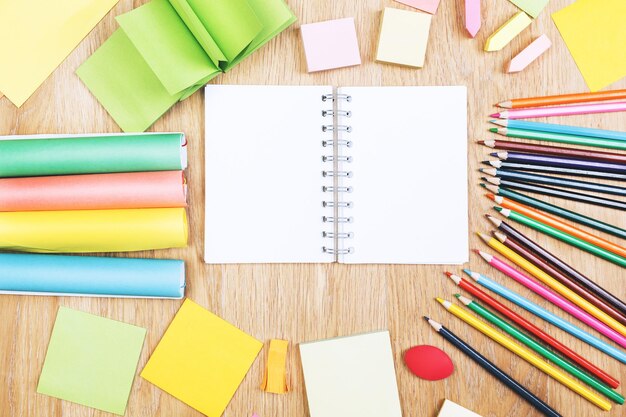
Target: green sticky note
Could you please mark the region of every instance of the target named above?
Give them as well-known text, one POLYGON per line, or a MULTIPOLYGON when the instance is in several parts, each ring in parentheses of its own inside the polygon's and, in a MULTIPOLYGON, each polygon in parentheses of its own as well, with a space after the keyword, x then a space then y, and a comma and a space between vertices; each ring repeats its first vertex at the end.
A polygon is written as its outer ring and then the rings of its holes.
POLYGON ((177 94, 169 94, 164 86, 134 46, 123 30, 118 29, 90 58, 77 69, 76 73, 122 129, 126 132, 142 132, 150 126, 182 97, 182 92, 177 94))
POLYGON ((170 95, 179 93, 209 76, 216 75, 221 72, 208 56, 168 0, 154 0, 128 13, 117 17, 120 26, 140 54, 170 95))
POLYGON ((509 1, 528 14, 532 17, 536 18, 546 6, 549 0, 509 0, 509 1))
POLYGON ((56 319, 38 386, 37 392, 120 415, 124 415, 132 384, 146 333, 146 329, 63 307, 60 307, 56 319))

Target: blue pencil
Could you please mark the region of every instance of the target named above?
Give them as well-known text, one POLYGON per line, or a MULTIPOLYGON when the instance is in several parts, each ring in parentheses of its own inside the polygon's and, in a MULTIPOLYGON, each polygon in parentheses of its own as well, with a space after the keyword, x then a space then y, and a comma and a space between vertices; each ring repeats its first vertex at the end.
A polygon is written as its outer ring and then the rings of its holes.
POLYGON ((464 269, 464 272, 478 283, 539 317, 558 327, 621 362, 626 364, 626 354, 620 350, 612 346, 561 318, 549 312, 536 304, 481 274, 464 269))
POLYGON ((616 140, 626 141, 626 132, 615 131, 600 129, 571 126, 547 123, 534 122, 522 120, 517 120, 499 119, 497 120, 491 120, 490 122, 497 125, 505 127, 528 130, 564 134, 616 140))

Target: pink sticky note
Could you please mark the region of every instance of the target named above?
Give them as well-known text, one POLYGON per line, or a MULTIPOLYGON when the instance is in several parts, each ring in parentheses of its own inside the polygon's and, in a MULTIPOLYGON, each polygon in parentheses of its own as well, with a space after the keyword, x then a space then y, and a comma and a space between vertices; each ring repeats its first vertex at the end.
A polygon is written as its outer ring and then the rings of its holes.
POLYGON ((508 68, 508 73, 519 72, 526 68, 531 63, 541 56, 546 51, 551 47, 551 42, 545 34, 539 37, 512 59, 508 68))
POLYGON ((471 37, 474 38, 479 30, 481 26, 481 0, 465 0, 465 25, 466 29, 471 37))
POLYGON ((301 30, 308 70, 308 72, 312 72, 357 65, 361 63, 354 21, 353 18, 340 19, 302 25, 301 30))
POLYGON ((396 0, 397 2, 416 8, 420 10, 425 11, 431 14, 435 14, 437 11, 440 1, 441 0, 396 0))

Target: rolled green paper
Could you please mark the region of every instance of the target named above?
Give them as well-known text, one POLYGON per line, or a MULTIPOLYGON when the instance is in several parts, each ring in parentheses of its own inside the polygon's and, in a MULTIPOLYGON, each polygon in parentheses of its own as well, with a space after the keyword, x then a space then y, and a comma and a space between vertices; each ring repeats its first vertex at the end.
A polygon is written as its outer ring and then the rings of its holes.
POLYGON ((0 177, 17 177, 100 173, 157 171, 180 170, 186 169, 187 161, 184 133, 148 133, 142 134, 77 135, 15 136, 0 137, 0 177))
POLYGON ((536 352, 587 384, 596 390, 609 398, 619 404, 623 404, 625 400, 623 396, 595 378, 589 375, 558 355, 547 349, 524 333, 519 330, 491 312, 481 305, 457 294, 455 296, 461 300, 466 306, 486 320, 498 327, 514 338, 532 349, 536 352))

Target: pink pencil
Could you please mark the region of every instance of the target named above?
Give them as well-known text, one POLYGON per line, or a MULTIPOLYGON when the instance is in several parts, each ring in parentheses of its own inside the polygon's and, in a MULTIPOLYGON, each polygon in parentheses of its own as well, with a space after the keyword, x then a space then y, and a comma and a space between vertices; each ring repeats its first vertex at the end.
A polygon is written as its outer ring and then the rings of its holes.
POLYGON ((542 286, 532 279, 523 273, 515 269, 495 256, 486 253, 478 250, 479 255, 492 266, 552 303, 622 346, 626 348, 626 337, 625 337, 594 317, 590 315, 572 303, 542 286))
POLYGON ((522 109, 505 110, 498 113, 491 114, 490 117, 504 119, 519 119, 545 117, 576 115, 625 111, 626 109, 626 102, 611 102, 607 103, 601 103, 561 106, 536 108, 522 109))
POLYGON ((465 25, 466 29, 471 37, 474 38, 479 30, 481 26, 481 0, 465 0, 465 25))

